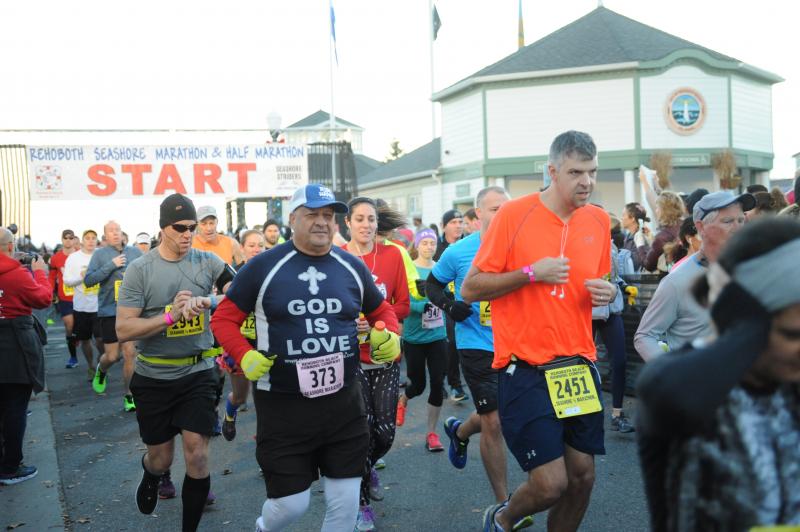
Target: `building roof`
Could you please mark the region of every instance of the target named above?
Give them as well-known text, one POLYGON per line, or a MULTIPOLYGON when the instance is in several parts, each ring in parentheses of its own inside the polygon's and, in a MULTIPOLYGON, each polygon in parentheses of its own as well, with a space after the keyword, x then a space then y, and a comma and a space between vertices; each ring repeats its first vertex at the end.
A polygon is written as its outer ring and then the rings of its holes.
POLYGON ((441 165, 440 138, 438 137, 430 142, 392 161, 378 167, 363 177, 359 177, 358 182, 359 187, 374 186, 386 181, 401 181, 429 175, 438 169, 441 165))
POLYGON ((642 68, 644 63, 662 60, 674 54, 695 56, 720 68, 739 69, 772 83, 782 81, 781 77, 745 64, 738 60, 672 35, 619 14, 604 7, 598 7, 584 16, 493 64, 484 68, 434 96, 437 100, 469 87, 476 81, 496 81, 498 76, 506 77, 516 74, 553 71, 565 74, 571 69, 583 69, 612 65, 618 70, 624 68, 642 68))
POLYGON ((354 154, 355 170, 356 178, 359 179, 383 164, 383 163, 362 154, 354 154))
MULTIPOLYGON (((288 126, 283 129, 302 129, 320 127, 327 127, 330 121, 330 114, 322 110, 318 110, 310 115, 288 126)), ((363 127, 359 126, 340 117, 336 116, 335 120, 337 124, 349 127, 355 129, 363 130, 363 127)))

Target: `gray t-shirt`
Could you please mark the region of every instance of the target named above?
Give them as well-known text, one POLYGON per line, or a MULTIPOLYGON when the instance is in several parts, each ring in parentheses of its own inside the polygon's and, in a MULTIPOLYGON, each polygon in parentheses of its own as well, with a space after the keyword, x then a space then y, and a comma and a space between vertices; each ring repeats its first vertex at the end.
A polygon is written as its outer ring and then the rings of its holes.
MULTIPOLYGON (((207 296, 212 294, 214 283, 226 267, 222 260, 212 253, 191 249, 185 257, 176 262, 166 261, 155 248, 128 266, 119 294, 118 305, 123 307, 142 308, 141 317, 147 318, 157 315, 163 315, 179 290, 190 290, 193 296, 207 296)), ((206 311, 190 322, 181 321, 161 333, 137 341, 140 354, 147 356, 166 358, 180 358, 197 355, 212 347, 214 340, 209 326, 210 312, 206 311)), ((213 358, 207 358, 195 365, 177 366, 157 365, 149 364, 137 358, 135 372, 143 376, 160 379, 173 380, 195 372, 211 368, 214 364, 213 358)))

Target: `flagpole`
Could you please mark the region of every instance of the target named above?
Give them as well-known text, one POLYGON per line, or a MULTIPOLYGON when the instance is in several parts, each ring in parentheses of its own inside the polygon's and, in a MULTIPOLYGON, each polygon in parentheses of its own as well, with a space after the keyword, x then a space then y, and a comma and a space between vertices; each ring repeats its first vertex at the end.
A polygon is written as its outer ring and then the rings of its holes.
POLYGON ((336 160, 335 125, 334 94, 334 74, 333 57, 334 53, 333 49, 334 43, 333 43, 335 32, 332 0, 329 0, 329 23, 330 27, 329 34, 329 57, 330 79, 330 88, 331 108, 329 124, 329 136, 332 147, 331 165, 332 179, 332 187, 335 197, 337 189, 336 160))
POLYGON ((436 126, 435 101, 433 101, 434 87, 434 47, 433 6, 433 0, 429 0, 428 15, 430 58, 430 87, 432 130, 432 140, 436 138, 436 126))

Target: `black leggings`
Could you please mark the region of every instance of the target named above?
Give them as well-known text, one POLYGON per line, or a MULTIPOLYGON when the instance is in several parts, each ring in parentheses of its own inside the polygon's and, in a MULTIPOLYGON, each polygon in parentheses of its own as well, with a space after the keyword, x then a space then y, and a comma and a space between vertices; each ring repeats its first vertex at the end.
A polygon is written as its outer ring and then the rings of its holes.
POLYGON ((395 436, 396 426, 396 411, 398 402, 400 369, 399 364, 393 364, 387 368, 364 370, 359 368, 358 375, 360 380, 369 430, 369 444, 368 457, 361 485, 361 504, 368 504, 370 500, 369 495, 369 483, 371 469, 377 460, 381 458, 390 450, 395 436))
POLYGON ((446 315, 445 320, 448 343, 447 349, 446 368, 446 372, 448 385, 452 388, 461 388, 462 384, 459 358, 458 351, 456 347, 455 332, 455 322, 446 315))
POLYGON ((428 343, 420 344, 412 344, 404 341, 404 353, 406 358, 407 374, 411 383, 406 387, 405 394, 408 399, 421 395, 425 389, 426 381, 425 367, 427 361, 427 366, 430 377, 430 390, 427 403, 435 407, 441 407, 443 402, 444 382, 447 360, 447 340, 442 339, 428 343))
POLYGON ((611 314, 606 321, 598 320, 593 321, 593 332, 599 332, 606 349, 609 358, 611 370, 612 408, 622 408, 626 382, 626 363, 625 334, 621 314, 611 314))

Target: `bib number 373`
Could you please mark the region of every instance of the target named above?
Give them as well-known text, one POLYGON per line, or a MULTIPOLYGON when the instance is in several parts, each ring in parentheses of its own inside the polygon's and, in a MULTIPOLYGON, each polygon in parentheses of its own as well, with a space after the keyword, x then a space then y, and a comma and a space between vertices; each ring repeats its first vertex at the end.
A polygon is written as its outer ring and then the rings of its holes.
POLYGON ((588 414, 601 411, 602 408, 589 365, 578 365, 552 369, 545 372, 545 376, 549 394, 557 418, 565 418, 588 414))
POLYGON ((344 383, 344 365, 342 352, 319 357, 297 360, 296 367, 300 391, 303 396, 312 398, 334 393, 342 388, 344 383))

